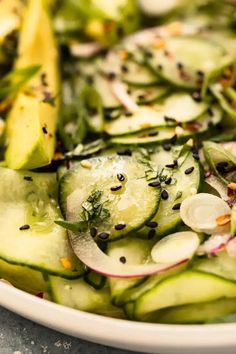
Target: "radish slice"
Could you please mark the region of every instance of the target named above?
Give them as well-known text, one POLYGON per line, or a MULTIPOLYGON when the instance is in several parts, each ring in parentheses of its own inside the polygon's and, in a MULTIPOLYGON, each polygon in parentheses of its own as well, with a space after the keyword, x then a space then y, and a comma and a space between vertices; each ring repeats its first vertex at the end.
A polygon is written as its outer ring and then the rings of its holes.
POLYGON ((179 262, 185 258, 191 259, 198 247, 200 243, 199 237, 196 233, 189 231, 183 232, 178 232, 165 237, 158 242, 156 244, 152 249, 151 254, 153 261, 158 263, 159 262, 163 263, 174 262, 179 262))
POLYGON ((214 235, 213 235, 201 245, 199 247, 197 251, 197 254, 200 255, 208 254, 209 255, 214 255, 226 247, 231 237, 229 234, 216 234, 214 235))
POLYGON ((207 234, 220 233, 225 233, 229 230, 231 210, 227 203, 220 198, 211 194, 204 193, 200 193, 189 197, 184 200, 181 205, 180 211, 180 215, 184 223, 195 231, 199 232, 203 232, 207 234))
POLYGON ((68 231, 70 238, 72 247, 76 255, 86 266, 100 274, 110 277, 119 278, 127 278, 142 277, 158 273, 164 272, 188 261, 188 259, 182 259, 177 262, 163 263, 148 263, 141 265, 136 265, 124 264, 107 255, 101 251, 94 240, 89 234, 83 233, 76 233, 68 231))
POLYGON ((205 182, 211 186, 212 188, 216 190, 216 191, 224 201, 227 201, 229 199, 228 194, 228 190, 224 183, 223 182, 222 183, 220 179, 213 175, 208 176, 210 177, 205 178, 205 182))
POLYGON ((99 43, 93 42, 91 43, 79 43, 71 44, 70 47, 70 51, 73 56, 78 57, 88 58, 93 56, 99 52, 100 50, 101 52, 102 47, 99 43))
POLYGON ((231 238, 227 244, 226 246, 226 250, 229 256, 235 258, 236 258, 236 238, 231 238))
POLYGON ((128 88, 129 87, 125 84, 116 80, 111 82, 110 81, 111 89, 113 93, 119 101, 128 111, 133 112, 137 111, 139 108, 139 107, 131 98, 127 92, 128 88))

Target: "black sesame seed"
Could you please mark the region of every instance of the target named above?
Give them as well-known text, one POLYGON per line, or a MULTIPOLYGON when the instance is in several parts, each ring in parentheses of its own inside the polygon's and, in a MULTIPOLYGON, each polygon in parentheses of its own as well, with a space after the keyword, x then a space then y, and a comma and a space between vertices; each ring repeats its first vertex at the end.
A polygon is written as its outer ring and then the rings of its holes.
POLYGON ((21 230, 26 230, 30 229, 30 225, 26 224, 24 225, 23 225, 18 229, 20 230, 23 231, 21 230))
POLYGON ((217 166, 226 167, 224 168, 228 167, 228 162, 227 161, 224 161, 217 163, 217 166))
POLYGON ((213 112, 212 108, 209 107, 207 110, 208 114, 212 117, 214 116, 214 112, 213 112))
POLYGON ((87 84, 90 85, 92 85, 94 82, 94 78, 90 75, 86 76, 86 80, 85 78, 87 84))
POLYGON ((29 181, 33 181, 33 178, 30 176, 24 176, 24 180, 29 181))
POLYGON ((152 229, 157 227, 158 225, 158 223, 154 221, 148 221, 146 224, 147 227, 152 228, 152 229))
POLYGON ((111 72, 107 74, 107 76, 108 80, 112 81, 116 78, 116 74, 113 72, 111 72))
POLYGON ((184 66, 181 62, 178 62, 176 65, 179 70, 182 70, 184 66))
POLYGON ((158 135, 160 133, 156 131, 148 133, 149 138, 150 137, 154 137, 158 135))
POLYGON ((125 176, 122 174, 117 174, 117 179, 121 182, 123 182, 125 180, 125 176))
POLYGON ((109 189, 114 192, 119 190, 123 187, 121 185, 119 186, 114 186, 109 189))
POLYGON ((101 232, 98 236, 100 239, 105 240, 109 238, 109 233, 105 232, 101 232))
POLYGON ((123 27, 122 26, 118 26, 117 29, 117 35, 120 37, 124 36, 125 32, 123 27))
POLYGON ((147 58, 152 58, 153 57, 153 53, 150 51, 146 49, 144 51, 144 56, 147 58))
POLYGON ((163 200, 167 200, 169 196, 168 192, 165 190, 164 189, 161 193, 161 197, 163 200))
POLYGON ((177 141, 177 135, 176 134, 170 139, 170 143, 173 145, 175 145, 177 141))
POLYGON ((90 234, 92 237, 96 237, 97 233, 97 229, 95 227, 91 227, 90 230, 90 234))
POLYGON ((47 134, 48 132, 46 127, 44 126, 43 128, 42 126, 42 130, 44 134, 47 134))
POLYGON ((187 175, 191 174, 194 170, 194 167, 193 166, 185 170, 185 174, 187 175))
POLYGON ((148 185, 148 186, 153 187, 155 188, 160 186, 161 184, 159 180, 156 181, 152 182, 151 181, 148 185))
POLYGON ((192 153, 192 157, 197 161, 201 160, 200 159, 199 155, 196 153, 192 153))
POLYGON ((179 210, 181 206, 181 203, 179 203, 175 204, 172 208, 172 210, 179 210))
POLYGON ((171 145, 169 144, 163 144, 163 149, 166 151, 170 151, 171 149, 171 145))
POLYGON ((123 255, 122 257, 119 258, 121 259, 119 259, 121 263, 125 264, 126 263, 126 259, 123 255))
POLYGON ((165 165, 165 167, 170 168, 174 168, 178 166, 178 161, 177 160, 173 160, 173 162, 174 163, 165 165))
POLYGON ((195 90, 192 94, 192 98, 197 102, 200 102, 202 99, 200 92, 196 91, 195 90))
POLYGON ((139 95, 138 98, 139 101, 144 101, 145 100, 145 96, 143 95, 139 95))
POLYGON ((125 149, 117 151, 117 155, 122 156, 132 156, 132 151, 129 149, 125 149))
POLYGON ((156 230, 155 229, 151 229, 151 231, 150 229, 147 235, 148 239, 152 239, 156 234, 156 230))
POLYGON ((170 177, 166 179, 165 182, 166 185, 170 185, 172 181, 172 178, 170 177))
POLYGON ((123 64, 121 66, 121 71, 124 73, 128 73, 129 71, 129 69, 127 65, 123 64))
POLYGON ((157 64, 157 68, 160 72, 161 71, 163 70, 163 66, 159 64, 158 66, 157 64))
POLYGON ((175 119, 170 117, 164 116, 164 120, 167 122, 174 123, 176 123, 176 120, 175 119))
POLYGON ((133 116, 133 113, 128 111, 126 112, 124 112, 124 114, 126 117, 130 117, 133 116))
POLYGON ((197 76, 198 76, 202 78, 203 78, 205 74, 204 73, 203 71, 199 70, 196 72, 197 76))
POLYGON ((126 224, 118 224, 116 225, 115 226, 115 230, 119 231, 124 229, 126 226, 126 224))

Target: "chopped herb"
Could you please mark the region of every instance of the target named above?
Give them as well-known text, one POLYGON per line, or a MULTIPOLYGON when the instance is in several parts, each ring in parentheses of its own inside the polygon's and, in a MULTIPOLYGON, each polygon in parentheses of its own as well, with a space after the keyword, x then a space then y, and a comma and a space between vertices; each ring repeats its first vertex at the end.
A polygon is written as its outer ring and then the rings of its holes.
POLYGON ((56 96, 52 96, 52 94, 50 92, 47 91, 43 92, 43 94, 44 98, 43 98, 42 102, 46 103, 54 107, 55 105, 56 96))
POLYGON ((175 201, 181 198, 183 193, 182 191, 178 191, 176 194, 175 201))

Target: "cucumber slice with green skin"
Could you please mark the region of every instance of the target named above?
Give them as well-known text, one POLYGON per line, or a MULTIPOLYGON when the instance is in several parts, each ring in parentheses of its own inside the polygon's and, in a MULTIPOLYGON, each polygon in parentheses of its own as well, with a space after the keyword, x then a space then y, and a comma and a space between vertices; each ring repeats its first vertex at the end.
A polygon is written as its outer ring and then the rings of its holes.
POLYGON ((133 319, 134 305, 135 305, 134 302, 128 302, 130 303, 126 303, 124 306, 124 311, 127 318, 131 320, 133 319))
POLYGON ((160 198, 160 192, 158 187, 149 186, 145 176, 145 172, 148 167, 145 160, 139 161, 133 156, 125 156, 112 155, 88 159, 86 163, 82 162, 63 176, 60 182, 60 203, 64 213, 70 221, 87 221, 87 233, 89 228, 95 227, 97 232, 98 239, 112 239, 123 236, 131 231, 139 228, 154 215, 158 207, 160 198), (122 178, 118 177, 122 174, 122 178))
MULTIPOLYGON (((227 98, 227 94, 226 96, 224 90, 220 83, 217 83, 210 86, 210 89, 212 93, 218 101, 218 102, 222 108, 231 119, 232 117, 234 124, 236 120, 236 114, 235 107, 232 106, 227 98)), ((234 92, 236 95, 235 91, 234 92)))
POLYGON ((186 271, 182 273, 164 280, 155 287, 142 295, 136 302, 134 312, 135 319, 145 321, 153 321, 155 318, 155 312, 161 309, 176 306, 216 300, 223 298, 236 298, 236 283, 214 275, 196 271, 186 271))
POLYGON ((208 132, 214 128, 222 119, 222 111, 217 108, 213 109, 214 115, 215 116, 211 117, 206 113, 192 124, 193 123, 186 124, 186 126, 180 129, 180 127, 162 127, 150 129, 140 132, 132 134, 128 134, 123 136, 112 137, 110 140, 110 144, 131 145, 145 145, 155 143, 159 144, 170 141, 175 136, 179 142, 187 141, 190 137, 200 136, 208 132))
POLYGON ((54 220, 60 218, 61 216, 57 203, 57 187, 55 174, 42 174, 25 171, 15 171, 4 168, 0 168, 1 185, 0 186, 0 236, 0 258, 12 264, 27 266, 34 269, 71 278, 75 278, 84 273, 85 269, 75 256, 69 244, 65 230, 54 224, 54 220))
POLYGON ((178 86, 189 88, 202 88, 204 94, 209 81, 209 80, 220 74, 223 68, 224 68, 232 63, 232 57, 219 45, 203 38, 192 36, 181 37, 170 37, 165 40, 165 47, 160 49, 152 48, 150 50, 152 54, 148 60, 150 65, 161 77, 178 86))
POLYGON ((149 106, 138 109, 131 117, 124 115, 113 121, 106 124, 105 131, 110 135, 120 135, 133 133, 144 129, 171 125, 175 125, 178 123, 185 123, 198 119, 207 109, 209 104, 201 102, 199 103, 194 100, 189 94, 183 92, 181 93, 175 93, 165 99, 161 102, 150 107, 149 106))
POLYGON ((228 184, 228 183, 236 181, 236 157, 228 150, 223 147, 222 144, 218 144, 210 141, 205 141, 203 144, 203 150, 205 158, 210 168, 224 183, 228 184))
POLYGON ((114 73, 117 76, 124 82, 130 85, 139 87, 152 86, 158 84, 160 80, 156 73, 146 65, 140 62, 135 61, 128 58, 129 54, 122 48, 118 48, 109 52, 104 60, 98 61, 97 67, 100 72, 104 74, 109 76, 110 73, 114 73))
POLYGON ((94 272, 95 271, 89 271, 89 273, 84 276, 84 279, 86 283, 98 290, 98 289, 102 289, 105 286, 106 282, 106 278, 103 276, 94 272))
MULTIPOLYGON (((199 164, 193 157, 191 153, 188 153, 186 159, 180 167, 173 169, 165 169, 163 175, 166 179, 171 178, 171 184, 162 183, 162 189, 168 193, 168 200, 161 199, 160 205, 156 214, 156 215, 150 220, 158 225, 155 229, 151 229, 150 227, 146 226, 139 231, 141 235, 145 235, 145 237, 156 236, 161 237, 175 231, 178 225, 182 222, 179 210, 177 206, 181 204, 187 197, 195 193, 197 193, 201 185, 201 172, 199 164), (191 174, 184 173, 191 168, 194 168, 191 174)), ((151 155, 152 160, 157 166, 160 163, 158 157, 159 153, 151 155)), ((165 165, 161 167, 164 168, 165 165)))
POLYGON ((153 321, 160 323, 185 324, 197 324, 206 323, 214 320, 217 324, 217 318, 228 315, 232 313, 236 312, 236 297, 231 299, 221 299, 214 301, 209 302, 205 302, 197 304, 184 305, 158 311, 154 316, 153 321))
POLYGON ((85 282, 83 279, 70 280, 64 279, 60 277, 50 276, 49 278, 50 290, 52 297, 53 301, 59 304, 83 311, 90 312, 113 317, 122 317, 122 311, 114 306, 110 302, 110 296, 109 289, 105 288, 98 290, 96 290, 85 282))
MULTIPOLYGON (((119 240, 108 244, 107 252, 109 256, 122 262, 126 264, 141 264, 149 259, 151 250, 153 244, 152 241, 144 240, 137 238, 131 237, 133 238, 119 240)), ((123 279, 109 278, 109 285, 110 287, 112 300, 116 305, 120 305, 120 299, 123 294, 129 289, 143 282, 143 278, 123 279)))
POLYGON ((0 259, 0 277, 9 282, 14 286, 22 290, 35 295, 41 292, 47 292, 48 288, 47 282, 44 278, 43 274, 39 271, 34 270, 24 266, 14 265, 16 264, 11 264, 0 259))
POLYGON ((216 257, 204 258, 196 258, 193 264, 193 269, 200 270, 198 271, 204 272, 211 273, 233 281, 236 281, 236 258, 232 257, 231 257, 224 251, 218 252, 216 257))

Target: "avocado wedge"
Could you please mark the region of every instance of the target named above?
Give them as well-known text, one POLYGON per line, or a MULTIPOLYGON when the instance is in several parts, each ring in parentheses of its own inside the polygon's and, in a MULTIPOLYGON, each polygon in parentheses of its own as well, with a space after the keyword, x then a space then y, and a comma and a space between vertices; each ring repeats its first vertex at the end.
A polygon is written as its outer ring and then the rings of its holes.
POLYGON ((8 167, 15 169, 21 169, 25 168, 30 169, 37 168, 49 164, 53 158, 55 145, 55 133, 59 104, 58 94, 60 89, 58 63, 58 54, 57 47, 55 42, 49 14, 44 0, 30 0, 24 16, 20 37, 18 51, 18 57, 15 64, 15 68, 24 68, 31 65, 40 65, 40 69, 37 73, 18 94, 13 105, 8 117, 7 124, 7 140, 8 144, 5 157, 8 167))

